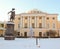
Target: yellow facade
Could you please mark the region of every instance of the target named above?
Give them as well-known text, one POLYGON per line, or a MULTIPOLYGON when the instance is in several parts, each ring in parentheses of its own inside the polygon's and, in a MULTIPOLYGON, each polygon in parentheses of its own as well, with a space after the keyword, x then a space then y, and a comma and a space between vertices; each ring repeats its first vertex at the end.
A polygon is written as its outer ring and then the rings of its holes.
POLYGON ((59 25, 58 20, 57 18, 58 14, 51 14, 40 11, 36 9, 32 10, 26 13, 16 14, 14 22, 15 24, 15 31, 17 31, 17 34, 20 36, 29 36, 27 37, 32 36, 36 37, 43 36, 41 37, 46 36, 46 32, 49 30, 55 30, 58 34, 59 29, 59 25), (30 34, 34 33, 33 34, 33 35, 30 34))
POLYGON ((0 36, 4 36, 5 32, 5 22, 1 22, 0 20, 0 36))

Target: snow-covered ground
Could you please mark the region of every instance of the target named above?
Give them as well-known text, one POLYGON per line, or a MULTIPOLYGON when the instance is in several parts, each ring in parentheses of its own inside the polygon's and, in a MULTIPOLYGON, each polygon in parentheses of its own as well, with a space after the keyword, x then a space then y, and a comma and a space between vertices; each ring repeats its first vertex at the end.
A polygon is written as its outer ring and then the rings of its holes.
POLYGON ((37 44, 41 46, 40 47, 36 45, 36 39, 34 38, 17 38, 14 40, 4 40, 4 38, 0 38, 0 49, 60 49, 60 38, 57 38, 53 39, 55 38, 50 39, 52 38, 44 39, 38 39, 38 43, 40 44, 37 44))

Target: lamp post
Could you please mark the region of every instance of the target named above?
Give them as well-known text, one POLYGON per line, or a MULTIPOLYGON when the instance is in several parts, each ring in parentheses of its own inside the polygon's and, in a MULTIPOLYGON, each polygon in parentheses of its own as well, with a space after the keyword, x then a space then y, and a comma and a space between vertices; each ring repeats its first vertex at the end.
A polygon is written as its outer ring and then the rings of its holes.
MULTIPOLYGON (((30 37, 32 38, 34 35, 33 29, 34 28, 30 27, 30 37)), ((36 38, 36 44, 39 48, 40 46, 38 44, 38 38, 36 38)))
POLYGON ((38 39, 36 37, 36 45, 38 45, 38 39))

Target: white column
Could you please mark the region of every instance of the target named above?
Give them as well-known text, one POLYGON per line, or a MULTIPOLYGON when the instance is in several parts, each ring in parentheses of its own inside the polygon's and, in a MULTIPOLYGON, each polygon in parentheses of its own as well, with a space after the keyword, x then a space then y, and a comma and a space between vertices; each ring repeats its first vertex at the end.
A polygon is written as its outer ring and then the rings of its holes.
POLYGON ((43 27, 43 15, 42 17, 42 29, 43 27))
POLYGON ((22 16, 22 28, 24 28, 24 16, 22 16))
POLYGON ((45 28, 45 23, 46 19, 45 21, 45 16, 43 16, 42 19, 42 27, 45 28))
POLYGON ((20 27, 21 29, 23 25, 23 17, 21 16, 20 27))
POLYGON ((37 20, 38 17, 36 15, 36 27, 37 29, 38 18, 37 20))
POLYGON ((35 17, 35 27, 36 29, 37 20, 36 19, 36 15, 35 17))
POLYGON ((46 27, 46 16, 45 18, 45 29, 46 27))
POLYGON ((30 27, 32 27, 31 24, 31 15, 30 18, 30 27))
POLYGON ((28 17, 28 29, 30 26, 29 27, 30 20, 29 15, 28 17))
POLYGON ((59 30, 59 37, 60 35, 60 28, 59 30))

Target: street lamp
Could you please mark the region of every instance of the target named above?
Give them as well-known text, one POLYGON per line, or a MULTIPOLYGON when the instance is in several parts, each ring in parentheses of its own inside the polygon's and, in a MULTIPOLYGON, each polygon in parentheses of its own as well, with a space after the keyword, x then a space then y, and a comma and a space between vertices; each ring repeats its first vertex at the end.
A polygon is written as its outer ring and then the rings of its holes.
MULTIPOLYGON (((34 35, 33 29, 34 28, 30 27, 30 37, 32 38, 34 35)), ((38 38, 36 38, 36 44, 39 48, 41 46, 39 45, 38 44, 38 38)))

